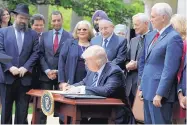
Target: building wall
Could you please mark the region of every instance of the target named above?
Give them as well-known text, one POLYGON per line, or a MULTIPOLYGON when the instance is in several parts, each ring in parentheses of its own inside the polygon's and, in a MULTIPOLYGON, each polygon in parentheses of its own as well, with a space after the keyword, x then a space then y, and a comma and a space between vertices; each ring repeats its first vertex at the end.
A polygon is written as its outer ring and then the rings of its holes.
POLYGON ((187 12, 186 13, 187 10, 186 5, 187 7, 187 3, 186 0, 178 0, 177 11, 178 14, 182 14, 182 15, 186 16, 187 12))
MULTIPOLYGON (((160 2, 164 2, 169 4, 172 8, 174 14, 177 13, 177 8, 178 0, 144 0, 145 12, 146 14, 150 16, 151 9, 154 4, 160 2)), ((187 0, 182 0, 185 1, 187 0)))

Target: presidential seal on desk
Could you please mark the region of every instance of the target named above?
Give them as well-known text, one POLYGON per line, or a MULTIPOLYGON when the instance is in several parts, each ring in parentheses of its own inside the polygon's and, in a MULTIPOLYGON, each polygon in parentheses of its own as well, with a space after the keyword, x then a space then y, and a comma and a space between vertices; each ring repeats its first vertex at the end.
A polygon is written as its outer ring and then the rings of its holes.
POLYGON ((52 93, 48 91, 44 91, 43 95, 41 97, 41 108, 44 114, 48 116, 52 114, 53 114, 54 110, 54 99, 52 93))

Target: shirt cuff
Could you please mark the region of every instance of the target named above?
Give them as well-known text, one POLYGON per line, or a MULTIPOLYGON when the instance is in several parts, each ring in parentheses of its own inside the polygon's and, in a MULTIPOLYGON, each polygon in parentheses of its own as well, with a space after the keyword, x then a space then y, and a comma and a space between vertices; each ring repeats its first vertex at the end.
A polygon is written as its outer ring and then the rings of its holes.
POLYGON ((179 89, 177 93, 178 95, 181 91, 182 93, 182 89, 179 89))
POLYGON ((80 89, 80 94, 86 94, 85 91, 85 87, 87 86, 78 86, 80 89))
POLYGON ((50 70, 51 69, 47 69, 46 71, 45 69, 46 76, 50 70))

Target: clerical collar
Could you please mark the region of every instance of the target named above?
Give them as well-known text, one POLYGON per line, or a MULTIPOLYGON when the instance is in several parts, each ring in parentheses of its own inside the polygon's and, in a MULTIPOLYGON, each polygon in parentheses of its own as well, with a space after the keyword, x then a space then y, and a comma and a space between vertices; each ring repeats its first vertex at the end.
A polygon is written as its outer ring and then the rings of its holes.
POLYGON ((139 37, 144 38, 146 34, 150 32, 150 30, 148 30, 148 31, 139 37))

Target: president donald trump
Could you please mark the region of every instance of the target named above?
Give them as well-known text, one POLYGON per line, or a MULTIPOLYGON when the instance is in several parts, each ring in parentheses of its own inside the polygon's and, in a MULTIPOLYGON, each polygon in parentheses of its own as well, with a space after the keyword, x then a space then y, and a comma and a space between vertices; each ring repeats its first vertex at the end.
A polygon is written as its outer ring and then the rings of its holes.
MULTIPOLYGON (((126 87, 125 81, 125 77, 122 70, 121 70, 119 66, 110 62, 108 62, 107 55, 104 49, 104 48, 101 47, 97 45, 94 45, 86 49, 82 55, 82 56, 85 60, 85 63, 88 68, 88 71, 86 76, 81 82, 77 83, 76 82, 73 86, 66 84, 62 84, 60 87, 61 89, 66 91, 69 93, 84 94, 88 94, 101 96, 121 99, 127 104, 123 106, 116 109, 116 113, 117 113, 115 121, 116 125, 117 124, 121 123, 126 124, 133 121, 132 111, 128 108, 128 103, 127 98, 125 94, 125 85, 126 87), (130 118, 129 120, 129 116, 130 114, 130 118)), ((91 120, 94 122, 87 122, 90 123, 100 123, 102 122, 97 119, 94 120, 91 120)), ((103 120, 102 123, 104 123, 103 120)))
POLYGON ((182 54, 182 40, 180 36, 173 28, 170 23, 170 19, 172 15, 172 8, 166 3, 157 3, 152 7, 151 14, 151 22, 155 30, 147 35, 145 39, 145 44, 143 53, 140 59, 139 64, 140 73, 143 73, 141 79, 140 96, 143 92, 144 106, 144 116, 146 124, 171 124, 172 106, 175 99, 177 81, 176 77, 179 67, 182 54))

